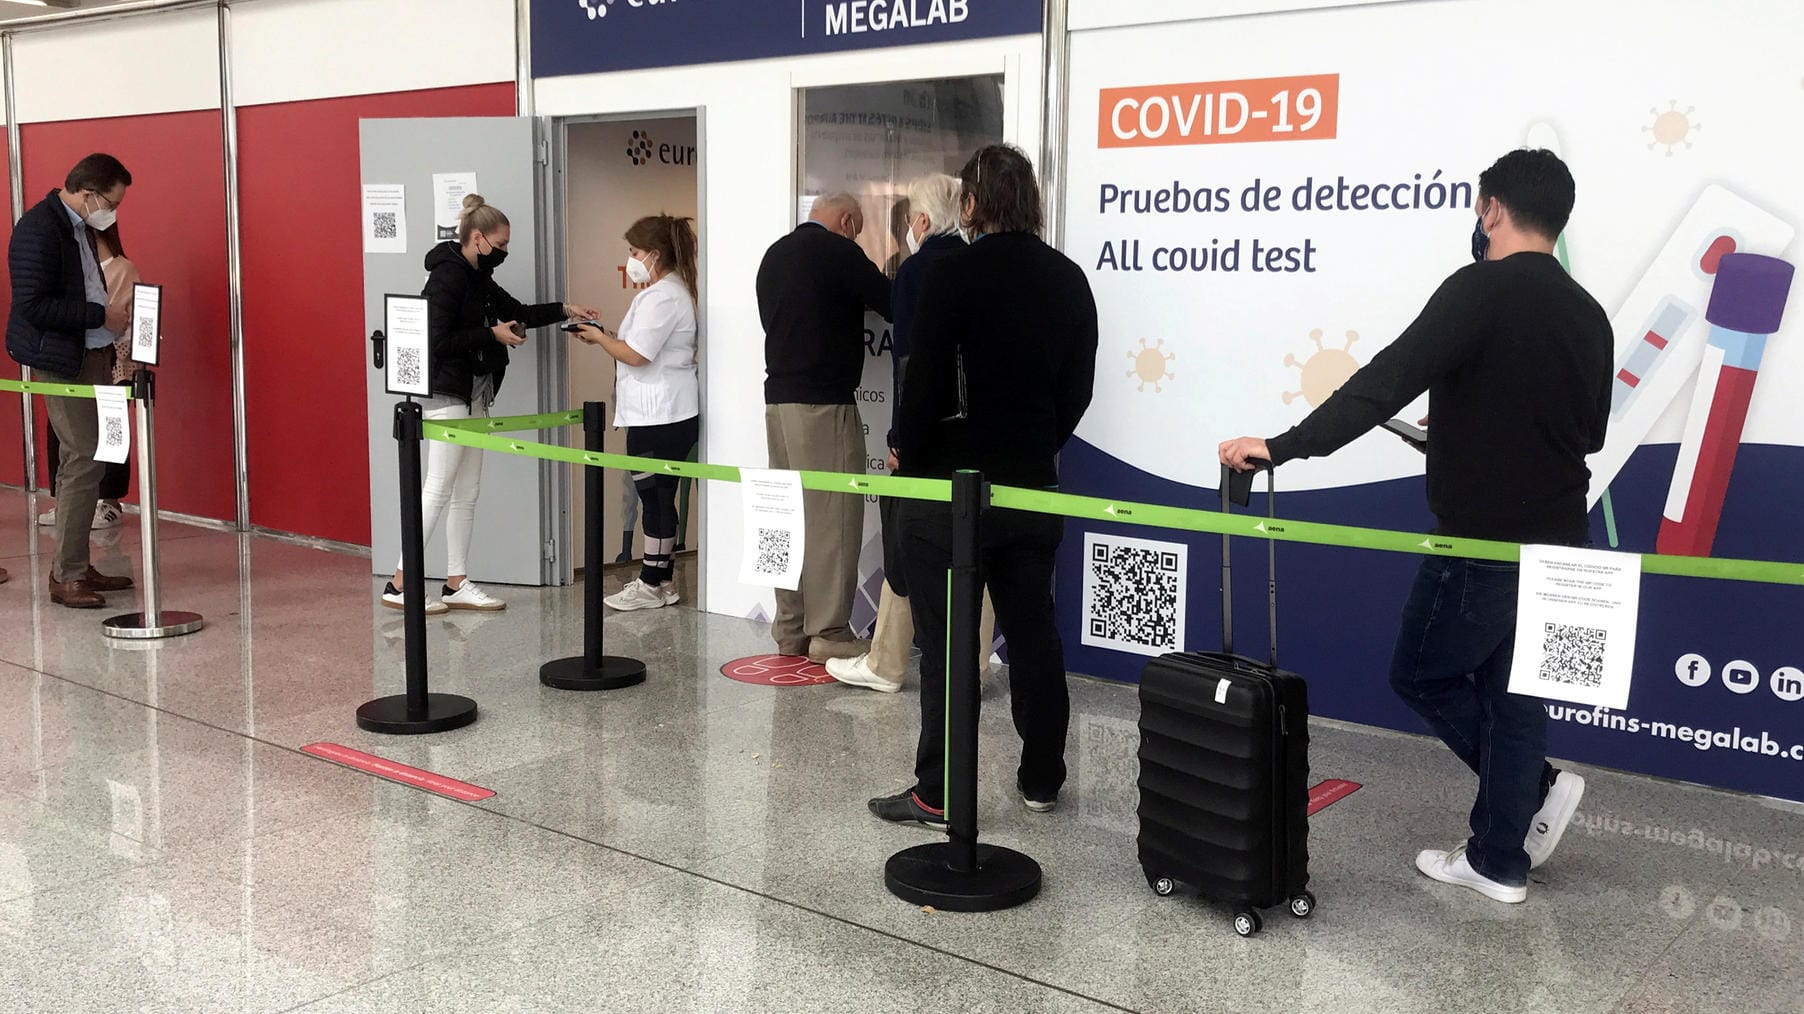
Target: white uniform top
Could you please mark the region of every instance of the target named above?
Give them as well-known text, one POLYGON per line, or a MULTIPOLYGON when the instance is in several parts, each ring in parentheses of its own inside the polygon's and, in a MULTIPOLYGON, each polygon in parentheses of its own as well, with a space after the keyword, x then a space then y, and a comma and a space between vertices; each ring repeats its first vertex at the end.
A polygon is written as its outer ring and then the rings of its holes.
POLYGON ((622 341, 649 361, 645 366, 617 363, 615 425, 624 427, 658 425, 682 421, 699 415, 699 383, 697 373, 697 326, 694 300, 679 277, 673 272, 636 295, 617 332, 622 341))

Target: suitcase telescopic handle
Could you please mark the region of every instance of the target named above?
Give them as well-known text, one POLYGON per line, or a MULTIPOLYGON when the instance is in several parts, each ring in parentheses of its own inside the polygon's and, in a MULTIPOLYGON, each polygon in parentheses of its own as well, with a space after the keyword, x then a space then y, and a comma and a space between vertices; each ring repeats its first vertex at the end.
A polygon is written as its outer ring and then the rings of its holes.
MULTIPOLYGON (((1233 504, 1249 505, 1254 476, 1259 471, 1265 471, 1267 479, 1268 517, 1275 520, 1275 468, 1268 460, 1250 459, 1255 468, 1243 473, 1223 464, 1220 492, 1222 512, 1231 513, 1233 504)), ((1231 537, 1222 535, 1221 594, 1224 654, 1233 654, 1231 537)), ((1275 668, 1278 662, 1277 645, 1277 599, 1275 541, 1268 538, 1268 623, 1270 664, 1275 668)))

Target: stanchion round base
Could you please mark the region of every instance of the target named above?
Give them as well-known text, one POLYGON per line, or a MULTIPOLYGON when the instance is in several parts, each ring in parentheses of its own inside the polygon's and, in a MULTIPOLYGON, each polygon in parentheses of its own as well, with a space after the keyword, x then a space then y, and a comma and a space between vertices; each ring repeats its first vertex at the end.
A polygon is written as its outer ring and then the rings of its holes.
POLYGON ((602 656, 599 668, 593 672, 588 669, 582 657, 564 658, 547 662, 541 667, 540 682, 547 687, 575 691, 601 691, 619 689, 644 683, 647 677, 646 665, 638 659, 614 656, 602 656))
POLYGON ((951 842, 935 842, 898 852, 887 861, 884 881, 892 894, 910 903, 947 911, 976 912, 997 911, 1021 905, 1038 895, 1043 873, 1037 861, 1011 849, 981 844, 976 846, 977 869, 969 872, 954 872, 949 864, 954 847, 951 842))
POLYGON ((409 713, 406 695, 397 695, 371 700, 357 709, 357 726, 367 731, 384 734, 399 735, 427 734, 453 730, 473 723, 477 719, 478 707, 475 701, 458 695, 427 693, 426 707, 422 713, 409 713))
POLYGON ((131 613, 109 618, 103 622, 103 634, 110 638, 134 640, 144 640, 166 638, 190 634, 205 627, 205 620, 197 613, 168 610, 161 610, 156 625, 147 625, 143 613, 131 613))

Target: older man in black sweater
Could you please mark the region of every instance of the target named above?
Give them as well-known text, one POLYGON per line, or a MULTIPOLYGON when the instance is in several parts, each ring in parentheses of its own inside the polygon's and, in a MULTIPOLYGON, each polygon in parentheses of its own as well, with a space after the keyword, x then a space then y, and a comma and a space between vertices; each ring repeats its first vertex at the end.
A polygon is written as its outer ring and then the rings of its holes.
MULTIPOLYGON (((766 424, 770 468, 863 473, 866 469, 864 427, 854 399, 864 363, 864 313, 868 309, 890 318, 890 281, 855 241, 865 224, 856 198, 840 193, 816 200, 808 221, 770 247, 759 268, 755 287, 766 337, 766 424)), ((803 569, 797 591, 779 590, 772 634, 782 655, 806 655, 812 662, 857 658, 869 651, 869 641, 857 640, 849 625, 862 540, 864 504, 858 496, 812 491, 805 494, 806 527, 803 569)))
MULTIPOLYGON (((1580 546, 1588 540, 1586 456, 1603 448, 1608 417, 1614 340, 1607 316, 1592 297, 1564 271, 1552 252, 1574 206, 1574 180, 1552 152, 1518 149, 1481 174, 1471 263, 1446 279, 1410 328, 1301 423, 1270 441, 1244 437, 1221 444, 1220 460, 1243 471, 1256 459, 1280 462, 1332 453, 1428 392, 1433 425, 1427 451, 1427 500, 1447 536, 1580 546)), ((1424 875, 1512 904, 1525 900, 1528 870, 1549 858, 1576 809, 1585 784, 1578 774, 1554 770, 1545 760, 1547 717, 1539 700, 1508 692, 1516 618, 1517 566, 1494 562, 1430 556, 1423 563, 1404 613, 1391 667, 1390 684, 1480 779, 1469 839, 1451 850, 1424 850, 1416 864, 1424 875)))

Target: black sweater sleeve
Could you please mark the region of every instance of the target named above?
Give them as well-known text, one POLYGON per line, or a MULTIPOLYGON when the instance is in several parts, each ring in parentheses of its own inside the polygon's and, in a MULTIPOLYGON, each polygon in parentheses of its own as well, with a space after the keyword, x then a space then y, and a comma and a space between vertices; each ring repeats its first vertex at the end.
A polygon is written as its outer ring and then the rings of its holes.
POLYGON ((1433 383, 1467 359, 1478 345, 1484 312, 1480 302, 1479 272, 1483 265, 1472 265, 1448 277, 1401 336, 1349 379, 1336 393, 1289 431, 1267 441, 1274 464, 1330 454, 1389 419, 1430 388, 1433 383))
POLYGON ((1075 310, 1071 323, 1073 329, 1070 356, 1059 375, 1056 405, 1059 447, 1063 448, 1073 434, 1092 399, 1099 334, 1097 308, 1087 282, 1080 272, 1077 276, 1074 298, 1075 310))
POLYGON ((958 281, 938 265, 929 269, 916 305, 901 400, 893 409, 893 436, 899 461, 905 470, 912 455, 918 460, 918 450, 938 421, 956 413, 958 327, 961 317, 956 307, 958 281))
POLYGON ((490 278, 485 281, 490 286, 492 303, 501 317, 502 322, 515 321, 530 329, 544 327, 561 322, 566 318, 563 303, 523 304, 490 278))
POLYGON ((857 296, 868 309, 879 314, 886 320, 892 320, 892 290, 891 281, 877 265, 859 249, 856 258, 846 258, 850 263, 850 284, 857 296))

